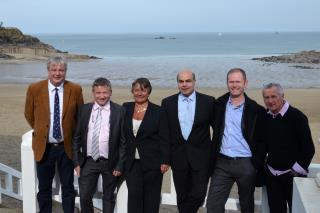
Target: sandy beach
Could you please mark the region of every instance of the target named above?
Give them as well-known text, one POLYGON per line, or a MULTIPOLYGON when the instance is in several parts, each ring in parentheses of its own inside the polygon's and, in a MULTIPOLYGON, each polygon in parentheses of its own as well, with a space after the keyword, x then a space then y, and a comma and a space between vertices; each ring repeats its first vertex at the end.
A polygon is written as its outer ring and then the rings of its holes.
MULTIPOLYGON (((0 162, 10 166, 19 170, 21 170, 20 154, 21 136, 26 132, 30 130, 30 128, 24 118, 24 106, 26 91, 28 85, 22 84, 2 84, 0 87, 0 121, 0 162)), ((289 102, 289 103, 303 111, 308 116, 314 142, 316 149, 316 153, 313 159, 313 163, 320 163, 320 147, 319 143, 320 131, 320 114, 319 110, 320 102, 320 89, 287 89, 285 92, 285 97, 289 102)), ((113 87, 113 91, 112 100, 117 103, 121 104, 126 101, 131 101, 132 98, 129 87, 113 87)), ((150 100, 155 103, 159 104, 163 98, 177 92, 177 88, 153 88, 150 100)), ((227 91, 226 89, 198 88, 196 89, 200 92, 218 97, 227 91)), ((250 89, 246 92, 251 98, 255 99, 258 103, 263 104, 263 101, 261 95, 261 90, 254 89, 250 89)), ((84 86, 83 91, 85 102, 91 101, 91 86, 84 86)), ((169 177, 167 174, 164 180, 163 191, 168 191, 169 187, 169 177)))

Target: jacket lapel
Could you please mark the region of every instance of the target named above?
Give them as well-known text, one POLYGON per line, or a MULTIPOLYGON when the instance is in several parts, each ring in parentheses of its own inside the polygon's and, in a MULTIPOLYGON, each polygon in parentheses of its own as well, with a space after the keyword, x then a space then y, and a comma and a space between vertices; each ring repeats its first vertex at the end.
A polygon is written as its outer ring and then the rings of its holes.
POLYGON ((199 113, 201 113, 200 106, 201 108, 201 99, 196 91, 196 97, 195 102, 196 100, 195 107, 194 121, 193 123, 190 134, 190 136, 194 128, 196 122, 198 121, 199 113))
POLYGON ((114 104, 111 100, 110 103, 110 117, 109 122, 110 126, 109 133, 109 151, 110 153, 110 149, 112 141, 112 136, 111 138, 113 131, 114 125, 116 122, 116 113, 115 111, 116 109, 114 104))
POLYGON ((132 138, 134 138, 133 129, 133 123, 132 118, 133 120, 134 107, 134 103, 133 103, 128 106, 130 107, 127 107, 127 113, 128 117, 127 121, 128 129, 130 130, 130 134, 132 138))
POLYGON ((48 115, 47 119, 49 122, 50 118, 50 107, 49 103, 50 105, 49 93, 52 92, 48 90, 48 80, 45 80, 43 86, 41 93, 41 97, 42 96, 39 100, 43 100, 44 102, 43 106, 45 107, 45 112, 47 112, 47 117, 48 115))
POLYGON ((90 119, 92 112, 92 110, 94 103, 90 103, 87 110, 86 109, 85 116, 83 122, 85 124, 86 128, 86 132, 87 132, 90 119))
MULTIPOLYGON (((149 102, 148 105, 147 109, 141 123, 136 136, 137 139, 139 135, 140 135, 146 124, 147 122, 148 124, 148 119, 151 115, 152 117, 152 111, 153 107, 151 102, 149 102)), ((131 123, 132 125, 132 122, 131 123)))
POLYGON ((68 108, 68 106, 70 99, 71 91, 68 81, 65 81, 63 87, 64 87, 63 90, 63 106, 62 119, 63 119, 65 115, 68 108))
POLYGON ((183 138, 180 124, 179 119, 178 104, 179 98, 178 98, 180 93, 179 93, 175 95, 173 101, 172 105, 173 109, 173 115, 177 115, 175 116, 174 117, 174 122, 176 123, 175 126, 177 127, 180 134, 182 138, 183 138))

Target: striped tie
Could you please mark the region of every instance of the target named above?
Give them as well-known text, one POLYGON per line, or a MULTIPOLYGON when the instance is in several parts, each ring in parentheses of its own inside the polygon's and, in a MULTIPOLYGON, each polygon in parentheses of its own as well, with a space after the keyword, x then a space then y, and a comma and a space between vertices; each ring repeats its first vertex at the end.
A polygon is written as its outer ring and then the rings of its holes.
POLYGON ((101 124, 102 117, 101 114, 102 108, 100 107, 99 106, 98 111, 94 125, 92 139, 92 143, 91 156, 95 161, 100 157, 99 148, 99 139, 101 124))

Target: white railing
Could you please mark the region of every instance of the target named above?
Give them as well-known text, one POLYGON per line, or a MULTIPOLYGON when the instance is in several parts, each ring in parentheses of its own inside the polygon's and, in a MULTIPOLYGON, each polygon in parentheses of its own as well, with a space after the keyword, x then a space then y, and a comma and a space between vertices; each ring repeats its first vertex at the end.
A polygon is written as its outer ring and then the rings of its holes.
POLYGON ((3 178, 4 176, 4 185, 3 187, 1 183, 0 192, 0 204, 1 202, 1 193, 8 196, 12 197, 19 200, 22 200, 21 181, 21 172, 18 171, 1 163, 0 164, 0 170, 2 173, 3 178))
MULTIPOLYGON (((32 130, 22 135, 21 154, 22 176, 23 200, 23 212, 36 212, 37 208, 37 202, 36 198, 37 186, 36 170, 32 148, 32 130)), ((121 213, 127 213, 127 187, 125 181, 118 190, 117 197, 117 204, 114 212, 121 213)), ((161 198, 161 204, 176 205, 176 193, 175 188, 173 183, 172 174, 170 180, 171 182, 170 193, 162 193, 161 198)), ((255 202, 256 206, 261 208, 262 213, 268 213, 269 211, 267 200, 266 192, 265 188, 262 188, 261 193, 261 200, 256 200, 255 202)), ((60 183, 56 175, 53 185, 53 198, 57 201, 61 201, 60 183)), ((102 206, 101 195, 102 190, 101 177, 98 184, 98 191, 93 201, 95 207, 101 210, 102 206)), ((240 210, 239 205, 239 199, 229 198, 226 204, 226 210, 240 210)), ((78 185, 77 178, 75 178, 75 189, 78 190, 78 185)), ((76 197, 76 206, 79 206, 79 197, 76 197)))
POLYGON ((292 211, 292 213, 316 213, 320 212, 320 203, 319 205, 320 197, 320 185, 318 184, 320 177, 320 164, 311 164, 309 168, 309 171, 308 178, 294 178, 293 187, 292 211))
MULTIPOLYGON (((36 171, 32 148, 31 149, 32 141, 32 131, 29 131, 22 136, 21 153, 22 182, 23 190, 23 212, 36 212, 37 208, 37 198, 36 200, 37 184, 36 171)), ((115 212, 120 213, 127 213, 127 199, 128 193, 126 183, 124 182, 118 191, 117 199, 117 203, 116 207, 115 212)), ((173 182, 172 174, 170 178, 171 182, 170 193, 162 193, 161 198, 161 204, 173 205, 177 205, 176 197, 176 193, 173 182)), ((261 208, 263 213, 268 213, 269 211, 266 193, 264 187, 261 191, 261 200, 255 201, 256 206, 261 208)), ((53 187, 53 198, 57 201, 61 201, 61 197, 60 184, 58 179, 56 175, 53 187)), ((101 194, 102 190, 101 183, 101 179, 100 177, 98 187, 98 192, 95 197, 93 203, 96 208, 101 209, 102 207, 101 194)), ((231 210, 239 210, 239 199, 229 198, 226 204, 226 209, 231 210)), ((78 191, 78 185, 77 178, 75 178, 75 187, 78 191)), ((76 205, 79 206, 79 199, 77 196, 76 201, 76 205)))

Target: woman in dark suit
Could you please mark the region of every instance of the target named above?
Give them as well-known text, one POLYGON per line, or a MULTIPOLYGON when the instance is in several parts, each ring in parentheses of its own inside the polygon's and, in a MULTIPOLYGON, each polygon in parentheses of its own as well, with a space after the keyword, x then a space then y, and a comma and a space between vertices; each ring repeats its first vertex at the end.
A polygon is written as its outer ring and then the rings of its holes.
POLYGON ((150 94, 152 90, 152 86, 147 78, 137 78, 132 84, 131 92, 133 93, 134 102, 128 102, 123 104, 126 110, 125 121, 124 127, 127 145, 127 157, 125 165, 125 177, 128 189, 128 213, 157 213, 159 210, 162 181, 163 175, 168 169, 168 162, 169 160, 167 156, 169 152, 165 145, 165 141, 162 137, 160 125, 161 109, 158 105, 154 104, 148 100, 150 94))

